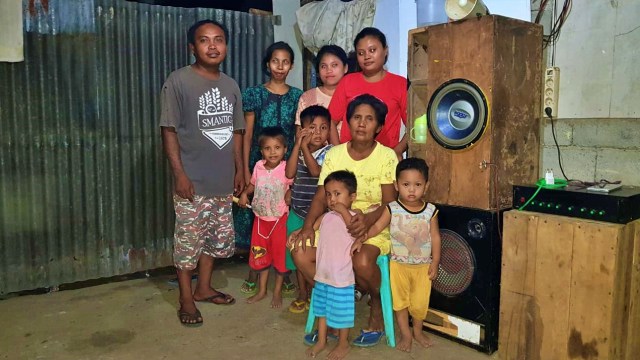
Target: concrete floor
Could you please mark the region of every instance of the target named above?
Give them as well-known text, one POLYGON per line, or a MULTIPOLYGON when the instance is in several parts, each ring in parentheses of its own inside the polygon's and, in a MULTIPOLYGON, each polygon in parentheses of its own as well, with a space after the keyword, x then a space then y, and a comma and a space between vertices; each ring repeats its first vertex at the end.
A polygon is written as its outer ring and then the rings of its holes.
MULTIPOLYGON (((73 290, 62 291, 46 294, 11 297, 0 302, 0 359, 194 359, 303 359, 306 347, 302 341, 306 314, 292 314, 285 309, 275 310, 269 308, 269 299, 253 305, 245 304, 239 288, 249 266, 236 260, 225 262, 217 266, 213 276, 213 286, 237 297, 236 305, 220 306, 205 303, 199 306, 204 318, 204 326, 190 330, 180 325, 176 315, 178 290, 167 283, 171 276, 167 275, 110 283, 73 290)), ((436 359, 440 360, 457 359, 496 359, 498 355, 489 356, 451 341, 431 334, 437 345, 427 350, 414 346, 411 353, 402 353, 383 344, 367 349, 353 348, 347 359, 436 359)), ((351 336, 366 322, 367 304, 363 301, 357 304, 356 327, 351 336)))

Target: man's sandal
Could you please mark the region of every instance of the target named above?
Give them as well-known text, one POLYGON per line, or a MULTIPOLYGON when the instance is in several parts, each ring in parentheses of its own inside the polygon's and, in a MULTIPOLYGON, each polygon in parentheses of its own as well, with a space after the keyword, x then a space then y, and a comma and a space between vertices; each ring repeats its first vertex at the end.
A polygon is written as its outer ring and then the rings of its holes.
POLYGON ((192 314, 187 312, 180 309, 178 312, 178 316, 179 320, 183 326, 188 327, 200 327, 203 323, 203 319, 199 310, 192 314))

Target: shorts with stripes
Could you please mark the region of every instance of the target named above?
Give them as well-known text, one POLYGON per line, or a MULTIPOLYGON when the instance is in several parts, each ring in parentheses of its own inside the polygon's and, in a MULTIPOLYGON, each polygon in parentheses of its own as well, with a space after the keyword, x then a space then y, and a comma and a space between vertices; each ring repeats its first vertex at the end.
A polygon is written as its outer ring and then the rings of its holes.
POLYGON ((316 317, 325 317, 328 327, 339 329, 345 329, 354 327, 355 309, 355 302, 354 297, 355 285, 337 288, 327 284, 316 281, 313 291, 313 310, 316 317))

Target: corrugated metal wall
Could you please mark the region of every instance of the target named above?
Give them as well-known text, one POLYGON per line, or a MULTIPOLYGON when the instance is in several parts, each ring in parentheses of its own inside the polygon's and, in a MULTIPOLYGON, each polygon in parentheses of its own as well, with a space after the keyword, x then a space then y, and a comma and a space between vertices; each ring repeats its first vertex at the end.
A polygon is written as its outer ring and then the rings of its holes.
POLYGON ((264 81, 260 63, 263 50, 274 39, 271 18, 223 10, 164 7, 114 0, 24 0, 25 22, 25 63, 0 63, 0 294, 4 293, 145 270, 172 264, 173 210, 170 195, 170 173, 161 150, 159 130, 159 91, 164 80, 171 71, 192 62, 187 48, 186 29, 197 20, 211 18, 224 23, 230 30, 229 52, 222 70, 237 80, 242 89, 264 81))

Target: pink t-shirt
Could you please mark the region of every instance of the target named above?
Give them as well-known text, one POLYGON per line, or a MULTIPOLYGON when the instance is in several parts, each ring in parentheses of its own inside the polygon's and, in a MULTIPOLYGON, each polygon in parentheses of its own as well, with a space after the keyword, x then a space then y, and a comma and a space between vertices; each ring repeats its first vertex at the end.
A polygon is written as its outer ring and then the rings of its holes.
POLYGON ((306 91, 301 96, 298 103, 298 106, 295 118, 295 124, 299 126, 301 125, 300 119, 300 115, 303 110, 310 106, 315 105, 320 105, 326 108, 328 108, 330 102, 332 97, 324 93, 317 87, 306 91))
POLYGON ((251 204, 253 212, 258 218, 268 221, 277 221, 283 214, 288 213, 288 207, 285 202, 285 194, 294 180, 286 178, 285 172, 286 162, 283 160, 278 166, 273 169, 269 170, 264 167, 265 160, 260 160, 255 164, 252 176, 250 183, 255 186, 254 197, 251 204))
MULTIPOLYGON (((349 233, 342 217, 338 212, 330 211, 324 215, 319 228, 319 235, 318 246, 316 252, 316 273, 314 280, 336 287, 345 287, 355 284, 355 281, 350 250, 354 240, 349 233)), ((352 215, 356 214, 350 210, 352 215)))
POLYGON ((340 142, 345 143, 351 139, 351 135, 347 123, 346 114, 347 106, 355 97, 367 93, 376 97, 385 103, 388 109, 388 113, 385 120, 385 124, 375 140, 388 147, 393 148, 400 142, 400 131, 402 122, 406 124, 407 114, 407 81, 404 77, 387 72, 381 81, 373 83, 367 82, 361 72, 347 74, 339 83, 334 93, 328 108, 334 121, 339 122, 345 122, 340 131, 340 142))

